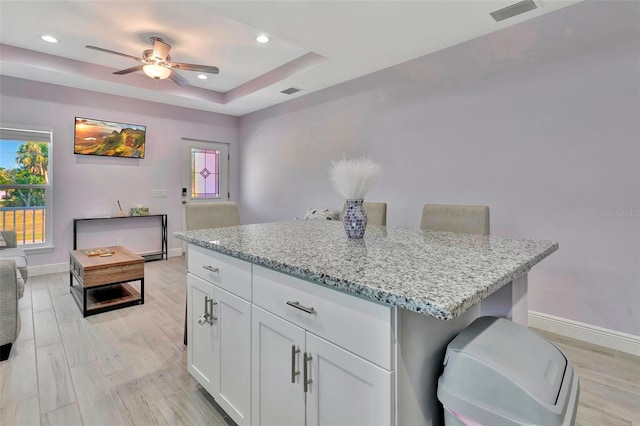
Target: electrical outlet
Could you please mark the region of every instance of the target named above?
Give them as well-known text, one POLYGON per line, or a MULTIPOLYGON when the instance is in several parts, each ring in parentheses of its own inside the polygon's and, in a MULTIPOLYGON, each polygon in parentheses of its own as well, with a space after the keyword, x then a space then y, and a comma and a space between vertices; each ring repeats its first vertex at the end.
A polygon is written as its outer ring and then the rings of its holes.
POLYGON ((152 197, 155 198, 166 198, 167 196, 167 190, 165 189, 154 189, 153 192, 152 197))
POLYGON ((117 246, 121 246, 122 244, 122 238, 117 238, 116 240, 116 244, 117 246))

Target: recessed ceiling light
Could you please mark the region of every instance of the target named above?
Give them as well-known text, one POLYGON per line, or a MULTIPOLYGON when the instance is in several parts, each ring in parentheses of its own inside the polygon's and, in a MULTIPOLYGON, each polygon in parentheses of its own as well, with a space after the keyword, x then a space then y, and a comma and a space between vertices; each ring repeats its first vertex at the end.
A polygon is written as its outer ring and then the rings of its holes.
POLYGON ((199 74, 197 77, 200 79, 205 80, 208 78, 207 76, 203 74, 199 74))
POLYGON ((260 35, 255 39, 260 43, 266 43, 270 40, 268 36, 264 35, 260 35))
POLYGON ((42 38, 41 39, 47 42, 52 43, 57 43, 58 41, 56 38, 50 35, 44 35, 40 37, 42 38))

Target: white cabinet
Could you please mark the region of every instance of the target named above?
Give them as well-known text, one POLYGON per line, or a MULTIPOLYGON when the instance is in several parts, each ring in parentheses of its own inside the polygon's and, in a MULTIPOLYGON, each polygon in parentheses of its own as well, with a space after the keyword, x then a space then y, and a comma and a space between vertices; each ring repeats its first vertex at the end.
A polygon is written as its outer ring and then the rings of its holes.
POLYGON ((188 323, 187 327, 188 339, 188 371, 206 390, 212 393, 213 383, 219 382, 219 377, 214 377, 219 371, 214 365, 219 364, 219 360, 214 360, 216 336, 218 329, 211 319, 212 324, 207 323, 199 324, 197 320, 208 313, 214 299, 214 286, 188 273, 187 278, 187 313, 188 323))
POLYGON ((294 324, 387 370, 394 370, 394 325, 392 309, 388 306, 348 294, 259 266, 254 265, 252 274, 253 278, 253 304, 294 324))
POLYGON ((251 362, 251 303, 240 298, 189 273, 187 277, 188 293, 188 353, 189 371, 234 421, 239 425, 249 425, 251 420, 251 380, 249 367, 251 362))
POLYGON ((254 425, 272 426, 299 426, 305 424, 305 394, 303 390, 302 371, 303 354, 305 345, 305 330, 254 305, 252 311, 252 418, 254 425))
POLYGON ((251 263, 219 253, 197 246, 189 245, 188 258, 188 272, 197 276, 221 288, 246 300, 251 301, 251 279, 252 267, 251 263))
POLYGON ((215 376, 220 378, 213 390, 212 394, 217 402, 238 425, 249 425, 251 420, 251 376, 249 367, 251 362, 251 303, 216 287, 215 296, 218 306, 218 339, 215 343, 216 351, 215 359, 219 358, 219 371, 215 376))
POLYGON ((199 248, 189 250, 188 297, 188 349, 189 371, 237 424, 285 426, 332 424, 365 425, 389 425, 394 423, 395 398, 394 381, 395 344, 393 310, 389 307, 302 280, 288 275, 199 248))
POLYGON ((306 426, 324 425, 343 425, 358 426, 389 425, 393 424, 393 373, 385 370, 333 344, 310 333, 306 333, 307 380, 312 382, 307 386, 306 401, 306 426))
POLYGON ((361 425, 393 425, 393 372, 382 368, 299 327, 254 305, 252 309, 252 384, 253 388, 252 417, 254 425, 361 425))

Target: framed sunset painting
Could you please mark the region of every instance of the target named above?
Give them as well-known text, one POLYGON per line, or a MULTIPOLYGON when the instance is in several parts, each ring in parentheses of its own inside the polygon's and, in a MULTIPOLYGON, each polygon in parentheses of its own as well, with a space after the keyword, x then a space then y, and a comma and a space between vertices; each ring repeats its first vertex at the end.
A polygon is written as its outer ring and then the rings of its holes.
POLYGON ((143 159, 145 155, 146 126, 140 125, 128 124, 87 118, 75 117, 74 148, 74 154, 118 157, 135 158, 143 159))

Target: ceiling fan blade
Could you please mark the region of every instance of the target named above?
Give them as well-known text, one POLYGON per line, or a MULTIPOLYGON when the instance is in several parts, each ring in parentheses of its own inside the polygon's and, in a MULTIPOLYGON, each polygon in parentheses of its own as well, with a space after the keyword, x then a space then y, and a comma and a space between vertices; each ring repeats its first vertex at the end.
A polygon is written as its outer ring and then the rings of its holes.
POLYGON ((94 46, 88 45, 84 47, 91 49, 103 52, 117 55, 133 59, 137 61, 144 62, 142 59, 134 56, 114 51, 94 46))
POLYGON ((123 75, 138 71, 142 70, 143 66, 144 65, 139 65, 141 66, 138 66, 123 70, 119 71, 113 72, 113 74, 118 75, 123 75))
POLYGON ((174 71, 172 70, 171 74, 170 74, 169 78, 178 85, 182 87, 189 86, 189 85, 188 81, 174 71))
POLYGON ((181 70, 194 71, 202 72, 206 73, 219 74, 219 68, 214 66, 210 66, 191 64, 181 63, 177 63, 173 62, 168 65, 172 68, 176 68, 181 70))
POLYGON ((153 55, 158 61, 162 62, 166 62, 168 59, 171 46, 163 41, 161 38, 155 37, 150 37, 153 44, 153 55))

